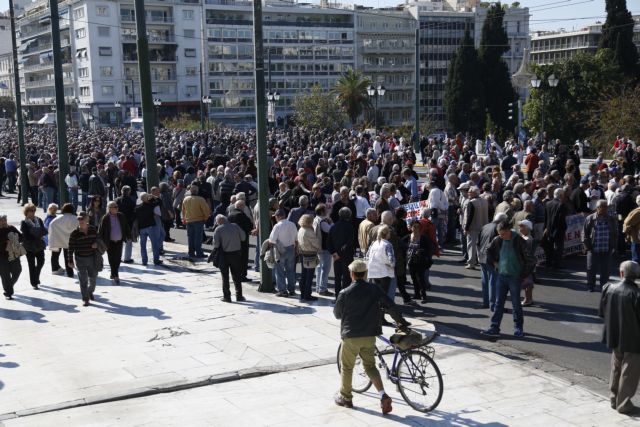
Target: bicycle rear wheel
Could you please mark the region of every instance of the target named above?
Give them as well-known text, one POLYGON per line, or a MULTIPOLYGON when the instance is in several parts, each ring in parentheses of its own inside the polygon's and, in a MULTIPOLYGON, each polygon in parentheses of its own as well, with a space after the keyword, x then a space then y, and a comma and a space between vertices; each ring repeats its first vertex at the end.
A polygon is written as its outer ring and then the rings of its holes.
MULTIPOLYGON (((364 393, 370 388, 372 384, 369 378, 364 369, 360 356, 357 355, 353 371, 352 380, 352 391, 358 393, 364 393)), ((340 374, 341 372, 341 362, 340 360, 341 344, 340 344, 337 351, 337 367, 340 374)))
POLYGON ((403 398, 414 410, 426 413, 435 409, 440 402, 443 394, 443 382, 441 373, 432 358, 422 351, 416 350, 411 350, 403 354, 397 369, 398 381, 399 390, 403 398))

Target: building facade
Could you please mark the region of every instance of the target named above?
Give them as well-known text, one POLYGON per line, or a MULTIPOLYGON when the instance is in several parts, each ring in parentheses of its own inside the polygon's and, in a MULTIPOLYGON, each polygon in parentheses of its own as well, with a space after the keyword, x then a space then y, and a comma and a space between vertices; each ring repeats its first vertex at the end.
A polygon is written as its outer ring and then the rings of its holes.
MULTIPOLYGON (((377 108, 379 125, 397 125, 413 121, 415 116, 414 94, 415 70, 415 30, 418 22, 406 11, 401 9, 367 9, 356 11, 356 51, 355 66, 360 72, 371 81, 373 86, 377 88, 381 86, 385 89, 384 96, 377 95, 377 108)), ((365 112, 365 116, 369 122, 373 123, 376 107, 365 112)), ((375 97, 371 101, 374 106, 376 101, 375 97)))
MULTIPOLYGON (((419 77, 421 118, 430 124, 445 127, 443 96, 449 64, 466 27, 470 29, 477 43, 487 11, 473 0, 413 1, 396 8, 376 9, 348 6, 304 4, 278 0, 267 0, 264 7, 264 45, 266 90, 281 94, 274 111, 277 124, 284 125, 292 114, 294 99, 317 85, 326 91, 331 90, 343 72, 351 68, 359 70, 377 86, 385 86, 385 95, 377 98, 379 124, 397 125, 414 120, 415 28, 420 25, 419 77)), ((207 113, 211 121, 246 127, 255 125, 253 58, 253 12, 251 0, 146 0, 145 13, 148 34, 153 97, 162 101, 157 113, 161 117, 183 114, 199 115, 202 96, 208 96, 207 113)), ((68 121, 77 126, 107 126, 122 125, 139 113, 140 93, 137 56, 134 0, 64 0, 59 3, 61 48, 68 121)), ((18 21, 20 69, 24 105, 31 120, 37 120, 53 110, 55 97, 48 0, 27 3, 18 21)), ((504 56, 513 73, 519 68, 523 50, 528 46, 528 9, 508 8, 504 21, 512 48, 504 56)), ((367 120, 373 121, 374 115, 372 110, 365 112, 367 120)), ((4 71, 0 60, 0 81, 4 71)))
MULTIPOLYGON (((568 31, 563 30, 555 31, 542 31, 533 33, 531 37, 531 62, 538 64, 549 64, 569 59, 581 52, 594 53, 597 51, 602 33, 602 23, 597 23, 581 29, 568 31)), ((635 23, 634 27, 633 40, 640 53, 640 16, 633 16, 635 23)))

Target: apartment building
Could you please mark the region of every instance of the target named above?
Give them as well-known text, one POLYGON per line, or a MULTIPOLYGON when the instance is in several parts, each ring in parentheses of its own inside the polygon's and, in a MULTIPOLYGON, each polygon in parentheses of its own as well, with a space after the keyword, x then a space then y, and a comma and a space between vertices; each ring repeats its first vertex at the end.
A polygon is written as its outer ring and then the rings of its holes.
MULTIPOLYGON (((59 2, 61 47, 66 108, 71 124, 83 126, 118 125, 128 121, 140 105, 140 91, 137 58, 135 16, 133 1, 121 1, 71 0, 59 2)), ((149 43, 153 96, 163 101, 158 113, 162 117, 199 109, 200 87, 199 67, 201 60, 197 35, 200 27, 202 8, 198 0, 151 1, 146 2, 145 13, 149 43)), ((40 1, 26 6, 25 13, 19 18, 22 91, 24 95, 23 102, 31 119, 36 120, 54 109, 55 98, 51 38, 50 15, 47 1, 40 1)))
MULTIPOLYGON (((323 8, 318 6, 276 1, 268 1, 263 9, 266 89, 281 94, 275 109, 276 122, 282 126, 293 112, 292 107, 295 97, 318 85, 324 90, 329 91, 343 72, 354 67, 355 45, 354 14, 352 10, 323 8)), ((210 110, 210 120, 240 125, 252 125, 255 121, 252 27, 253 19, 252 2, 241 0, 208 0, 204 6, 205 11, 207 90, 211 99, 210 110)))
MULTIPOLYGON (((599 22, 577 30, 540 31, 533 33, 531 37, 531 62, 539 64, 549 64, 569 59, 573 57, 580 52, 595 53, 599 45, 602 32, 603 23, 599 22)), ((640 16, 633 16, 635 22, 633 40, 640 53, 640 16)))
MULTIPOLYGON (((372 83, 377 88, 381 86, 385 88, 384 95, 377 97, 378 107, 378 121, 380 125, 395 125, 414 121, 415 44, 415 30, 418 22, 406 11, 401 8, 388 9, 366 9, 356 10, 356 52, 355 65, 372 83)), ((374 108, 365 112, 365 116, 370 122, 374 122, 374 108)), ((375 96, 371 104, 376 102, 375 96)))

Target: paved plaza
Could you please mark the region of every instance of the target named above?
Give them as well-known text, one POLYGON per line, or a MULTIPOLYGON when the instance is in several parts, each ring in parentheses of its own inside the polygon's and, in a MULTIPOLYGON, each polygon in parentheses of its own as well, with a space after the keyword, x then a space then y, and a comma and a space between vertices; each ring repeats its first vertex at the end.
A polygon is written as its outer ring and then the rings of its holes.
MULTIPOLYGON (((435 412, 425 415, 411 410, 387 380, 387 388, 394 401, 394 413, 382 418, 375 394, 355 395, 355 411, 334 406, 332 398, 340 383, 334 359, 339 341, 339 323, 333 316, 330 300, 325 299, 309 305, 257 292, 257 274, 253 283, 245 286, 247 303, 221 303, 221 277, 212 266, 202 263, 186 266, 171 260, 185 252, 183 245, 167 244, 166 266, 122 265, 121 286, 112 286, 104 271, 99 279, 95 305, 82 307, 76 280, 52 275, 46 262, 40 291, 30 289, 25 259, 14 301, 2 301, 0 308, 0 421, 7 426, 195 425, 393 425, 554 425, 604 426, 637 424, 638 420, 612 412, 606 398, 546 372, 553 369, 536 369, 536 359, 491 342, 481 346, 469 340, 440 335, 435 342, 436 360, 444 376, 444 398, 435 412)), ((9 214, 9 223, 17 223, 22 215, 14 199, 0 199, 0 210, 9 214)), ((420 330, 430 331, 433 325, 415 318, 408 319, 420 330)), ((133 259, 140 260, 137 244, 133 259)))

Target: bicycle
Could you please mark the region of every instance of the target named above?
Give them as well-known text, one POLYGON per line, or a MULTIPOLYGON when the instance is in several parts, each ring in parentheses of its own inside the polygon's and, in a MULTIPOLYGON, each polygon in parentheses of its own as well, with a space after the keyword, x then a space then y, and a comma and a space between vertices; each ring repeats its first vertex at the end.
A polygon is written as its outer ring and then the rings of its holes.
MULTIPOLYGON (((424 340, 420 344, 406 349, 402 349, 383 336, 377 336, 378 340, 385 344, 385 348, 381 351, 376 344, 375 354, 378 359, 378 367, 384 369, 388 380, 395 384, 406 403, 416 411, 427 413, 435 409, 440 403, 443 393, 443 383, 442 376, 438 367, 433 359, 435 354, 435 349, 428 345, 435 337, 436 333, 433 336, 424 340), (383 356, 394 354, 391 368, 386 362, 383 356), (426 402, 417 402, 420 397, 426 398, 426 402)), ((364 393, 373 385, 364 370, 361 358, 358 356, 354 367, 352 388, 355 393, 364 393)), ((337 354, 337 363, 338 371, 341 372, 340 356, 341 347, 340 343, 337 354)))

